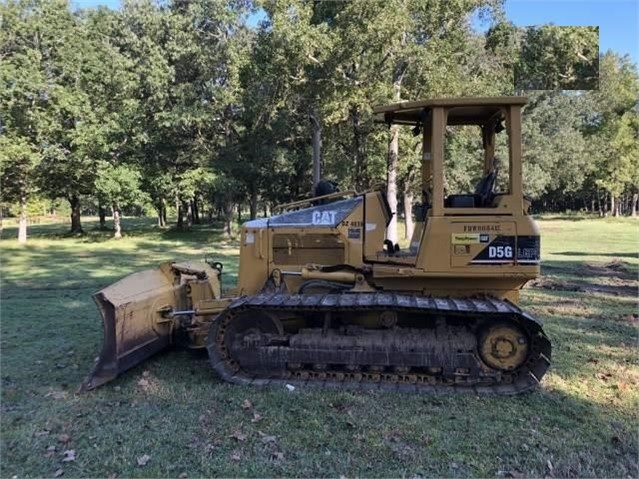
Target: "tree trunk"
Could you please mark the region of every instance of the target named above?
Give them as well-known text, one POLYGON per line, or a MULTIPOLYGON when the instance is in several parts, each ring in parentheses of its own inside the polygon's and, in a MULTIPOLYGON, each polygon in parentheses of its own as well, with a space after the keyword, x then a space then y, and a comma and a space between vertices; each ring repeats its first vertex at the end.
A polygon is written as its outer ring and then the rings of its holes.
POLYGON ((166 227, 167 223, 166 214, 166 201, 164 198, 160 198, 155 204, 155 206, 157 213, 157 225, 162 228, 166 227))
POLYGON ((183 216, 182 205, 178 197, 176 197, 176 202, 177 220, 177 224, 176 226, 178 230, 182 230, 184 226, 183 220, 183 216))
POLYGON ((311 124, 312 130, 313 161, 313 187, 315 188, 321 180, 321 126, 319 122, 315 108, 312 108, 309 114, 309 119, 311 124))
POLYGON ((234 206, 231 201, 227 201, 223 206, 224 226, 224 233, 228 238, 232 237, 232 224, 233 220, 234 206))
POLYGON ((199 206, 197 196, 198 195, 194 196, 192 202, 193 218, 193 222, 196 224, 201 224, 199 206))
POLYGON ((399 130, 397 126, 393 125, 390 129, 390 138, 388 150, 387 179, 387 198, 388 204, 392 213, 392 216, 387 228, 386 238, 394 243, 398 242, 397 225, 397 181, 399 130))
POLYGON ((369 185, 367 166, 367 159, 365 154, 364 141, 361 123, 360 111, 359 106, 355 105, 350 108, 350 117, 352 124, 353 131, 354 161, 355 165, 354 172, 354 183, 356 190, 363 191, 367 189, 369 185))
POLYGON ((114 201, 112 205, 112 209, 114 228, 114 239, 122 239, 121 228, 121 213, 118 204, 114 201))
POLYGON ((258 199, 257 188, 252 188, 250 195, 250 219, 252 220, 256 218, 258 205, 258 199))
POLYGON ((83 232, 81 224, 81 219, 80 200, 77 195, 72 195, 69 199, 70 204, 71 208, 71 233, 82 234, 83 232))
POLYGON ((601 197, 600 191, 597 187, 596 191, 596 195, 598 212, 600 217, 603 217, 603 211, 601 197))
POLYGON ((405 223, 405 228, 404 235, 406 239, 410 241, 412 238, 414 230, 414 224, 412 212, 414 196, 413 191, 409 188, 405 189, 403 199, 404 203, 405 223))
POLYGON ((241 224, 242 222, 242 205, 239 201, 237 204, 237 214, 238 224, 241 224))
POLYGON ((617 198, 611 193, 610 196, 610 211, 612 215, 613 216, 617 216, 618 210, 617 198))
POLYGON ((182 204, 184 204, 184 208, 186 211, 187 228, 191 230, 193 223, 193 214, 192 205, 191 201, 186 201, 182 204))
MULTIPOLYGON (((396 244, 398 239, 397 228, 397 181, 398 159, 399 135, 399 128, 396 124, 390 127, 390 138, 388 150, 387 177, 387 200, 391 210, 394 213, 387 228, 387 239, 396 244)), ((394 102, 401 102, 401 91, 403 78, 408 65, 403 59, 398 59, 395 64, 392 80, 393 84, 394 102)), ((405 31, 402 35, 401 45, 405 45, 406 35, 405 31)))
POLYGON ((25 244, 27 241, 27 199, 26 194, 22 194, 20 200, 20 212, 18 234, 18 242, 21 244, 25 244))
POLYGON ((631 210, 631 216, 636 217, 637 215, 638 208, 639 202, 639 193, 633 193, 632 197, 631 210))
POLYGON ((161 214, 162 226, 165 227, 167 226, 167 210, 166 201, 163 197, 160 201, 162 202, 160 203, 161 209, 161 214))
POLYGON ((100 224, 99 228, 102 230, 106 229, 106 213, 105 208, 101 205, 100 204, 98 208, 99 218, 99 224, 100 224))
POLYGON ((157 226, 161 228, 162 227, 164 226, 163 221, 163 217, 162 204, 161 200, 155 203, 155 207, 157 214, 157 226))

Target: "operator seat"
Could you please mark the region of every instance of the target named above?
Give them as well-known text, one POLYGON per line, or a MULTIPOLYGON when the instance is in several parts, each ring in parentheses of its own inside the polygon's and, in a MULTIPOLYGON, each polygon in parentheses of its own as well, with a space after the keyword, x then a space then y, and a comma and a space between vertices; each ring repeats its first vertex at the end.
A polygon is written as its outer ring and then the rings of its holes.
POLYGON ((496 182, 497 170, 493 169, 478 182, 475 188, 474 194, 475 196, 475 207, 490 207, 494 198, 494 190, 496 182))
POLYGON ((444 206, 448 208, 486 208, 491 206, 495 196, 494 193, 495 183, 496 185, 497 170, 494 169, 480 179, 474 190, 474 194, 453 194, 446 197, 444 201, 444 206))

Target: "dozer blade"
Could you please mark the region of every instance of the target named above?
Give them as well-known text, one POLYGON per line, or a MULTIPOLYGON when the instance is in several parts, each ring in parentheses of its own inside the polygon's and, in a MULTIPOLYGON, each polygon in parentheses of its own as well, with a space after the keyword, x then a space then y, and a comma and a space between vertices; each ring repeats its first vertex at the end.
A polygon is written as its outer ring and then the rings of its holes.
POLYGON ((135 273, 97 292, 93 297, 101 313, 104 327, 104 341, 102 350, 93 370, 80 386, 80 391, 88 391, 114 379, 123 372, 135 366, 168 346, 171 342, 173 320, 163 315, 162 311, 181 309, 186 301, 186 289, 174 271, 171 263, 163 263, 160 267, 135 273))

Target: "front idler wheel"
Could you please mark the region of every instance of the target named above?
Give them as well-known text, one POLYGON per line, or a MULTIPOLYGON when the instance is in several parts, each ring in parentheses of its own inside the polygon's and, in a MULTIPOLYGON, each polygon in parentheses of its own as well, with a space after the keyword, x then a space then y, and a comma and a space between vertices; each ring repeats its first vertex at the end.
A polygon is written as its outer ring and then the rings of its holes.
POLYGON ((263 376, 280 370, 279 365, 263 362, 258 352, 259 348, 265 345, 270 338, 283 336, 283 327, 279 320, 264 312, 245 311, 236 314, 232 312, 223 315, 214 321, 210 330, 208 344, 209 357, 214 369, 218 370, 223 366, 231 375, 241 371, 252 375, 263 376), (222 366, 216 362, 221 360, 225 364, 222 366))

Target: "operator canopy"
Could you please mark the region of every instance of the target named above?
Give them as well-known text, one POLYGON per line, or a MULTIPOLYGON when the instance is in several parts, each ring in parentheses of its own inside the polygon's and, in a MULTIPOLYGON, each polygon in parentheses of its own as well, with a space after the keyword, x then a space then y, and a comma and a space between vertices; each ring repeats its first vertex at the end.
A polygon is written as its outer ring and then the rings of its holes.
POLYGON ((482 125, 501 112, 502 107, 513 105, 525 105, 527 101, 525 97, 471 97, 467 98, 454 98, 433 99, 410 102, 404 102, 374 107, 375 121, 391 124, 413 125, 425 122, 428 118, 428 112, 433 107, 445 107, 450 108, 447 118, 447 125, 482 125))

